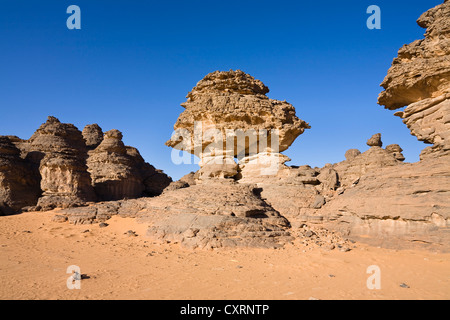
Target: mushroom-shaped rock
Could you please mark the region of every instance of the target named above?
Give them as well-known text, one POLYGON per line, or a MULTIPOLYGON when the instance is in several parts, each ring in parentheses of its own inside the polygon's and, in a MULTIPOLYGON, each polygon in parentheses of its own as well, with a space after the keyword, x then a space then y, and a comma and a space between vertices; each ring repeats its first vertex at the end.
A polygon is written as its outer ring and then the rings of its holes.
POLYGON ((197 84, 187 96, 188 100, 181 105, 186 109, 180 115, 174 127, 175 131, 170 140, 165 143, 171 147, 189 152, 199 157, 201 167, 211 166, 211 170, 206 168, 204 176, 221 176, 228 177, 235 173, 236 169, 234 158, 243 159, 248 156, 266 152, 267 154, 278 153, 287 149, 300 134, 310 127, 306 122, 296 117, 294 107, 287 102, 270 99, 265 95, 269 90, 262 82, 239 70, 225 72, 217 71, 209 74, 197 84))

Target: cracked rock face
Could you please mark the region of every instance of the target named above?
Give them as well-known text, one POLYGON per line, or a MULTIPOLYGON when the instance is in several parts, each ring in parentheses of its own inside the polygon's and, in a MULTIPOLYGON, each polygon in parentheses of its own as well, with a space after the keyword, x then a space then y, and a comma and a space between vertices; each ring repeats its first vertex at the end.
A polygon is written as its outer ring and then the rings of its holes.
POLYGON ((42 124, 39 128, 28 141, 29 144, 27 158, 36 165, 39 165, 39 170, 41 177, 41 187, 43 194, 37 203, 43 210, 52 209, 56 207, 63 207, 78 206, 90 201, 95 201, 95 195, 91 185, 90 177, 86 167, 87 150, 81 133, 74 125, 61 123, 56 117, 48 117, 47 123, 42 124))
POLYGON ((376 172, 382 168, 401 165, 404 158, 401 152, 402 150, 400 146, 396 144, 388 145, 385 150, 382 147, 381 134, 379 133, 374 135, 366 142, 370 149, 362 153, 356 149, 350 149, 345 153, 346 160, 335 164, 331 167, 338 173, 340 186, 346 187, 350 186, 358 179, 370 172, 376 172))
POLYGON ((90 151, 88 161, 87 159, 88 170, 91 176, 92 184, 99 199, 105 201, 118 200, 128 198, 136 198, 145 195, 153 196, 158 195, 170 184, 171 179, 161 171, 146 163, 136 148, 125 146, 122 140, 123 134, 118 130, 114 129, 105 133, 103 139, 96 149, 90 151))
POLYGON ((144 185, 142 180, 131 156, 128 155, 127 150, 122 141, 122 133, 118 130, 113 129, 105 133, 103 141, 99 144, 97 148, 91 152, 87 162, 88 166, 88 170, 91 176, 93 187, 100 200, 119 200, 125 198, 135 198, 141 196, 144 190, 144 185))
POLYGON ((379 95, 378 103, 388 109, 393 110, 407 106, 404 110, 396 113, 419 140, 434 145, 423 150, 421 158, 450 153, 450 2, 446 0, 443 4, 429 10, 420 16, 417 22, 421 27, 426 28, 425 38, 403 46, 399 51, 390 68, 386 77, 381 85, 385 90, 379 95))
MULTIPOLYGON (((226 72, 216 71, 205 76, 187 96, 188 100, 181 105, 186 109, 180 115, 174 127, 178 135, 174 136, 165 144, 173 148, 186 151, 199 156, 201 160, 200 167, 210 164, 225 164, 224 175, 236 174, 235 157, 243 158, 243 157, 262 152, 281 152, 287 149, 304 130, 310 128, 308 124, 296 116, 294 107, 287 102, 270 99, 265 95, 269 90, 262 82, 239 70, 235 71, 231 70, 226 72), (219 161, 212 162, 214 158, 219 161)), ((205 175, 210 176, 221 175, 212 171, 219 171, 218 167, 213 170, 206 170, 205 175)))
POLYGON ((82 206, 98 200, 116 200, 146 196, 157 196, 171 183, 173 179, 144 161, 137 149, 123 144, 121 131, 111 130, 104 135, 101 128, 97 124, 87 125, 81 133, 73 124, 62 123, 56 118, 51 116, 27 141, 14 136, 0 137, 0 206, 3 214, 11 214, 20 210, 49 210, 55 208, 65 208, 82 206))
POLYGON ((439 157, 415 163, 405 163, 400 166, 390 166, 369 171, 362 176, 358 184, 347 189, 327 205, 318 213, 323 219, 325 227, 348 234, 356 240, 364 241, 374 245, 379 245, 396 248, 406 248, 421 244, 428 245, 437 250, 450 251, 450 237, 448 231, 450 227, 450 181, 448 173, 448 160, 444 157, 439 157))
POLYGON ((60 212, 69 222, 77 224, 87 224, 104 221, 117 214, 123 217, 135 217, 138 222, 149 224, 147 235, 155 240, 177 242, 187 247, 191 248, 246 247, 276 247, 292 240, 289 222, 270 206, 261 199, 259 195, 260 190, 253 185, 242 185, 227 181, 216 181, 208 184, 194 185, 189 187, 168 189, 159 197, 99 203, 89 207, 67 209, 60 212))
POLYGON ((37 172, 33 171, 31 166, 20 157, 20 150, 12 143, 8 137, 0 136, 0 215, 5 215, 15 213, 24 207, 36 205, 38 199, 40 195, 39 178, 37 172))
POLYGON ((95 149, 103 140, 103 132, 101 128, 98 124, 93 124, 89 125, 86 125, 82 132, 83 138, 85 141, 86 145, 89 150, 95 149))

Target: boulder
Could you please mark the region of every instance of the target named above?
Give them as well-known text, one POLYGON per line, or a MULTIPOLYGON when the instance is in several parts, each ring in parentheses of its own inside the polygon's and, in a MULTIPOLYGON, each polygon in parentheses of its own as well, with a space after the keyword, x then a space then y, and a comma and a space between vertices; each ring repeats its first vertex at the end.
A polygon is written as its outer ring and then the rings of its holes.
POLYGON ((382 147, 381 134, 382 133, 378 133, 376 134, 375 134, 367 141, 367 145, 371 147, 382 147))

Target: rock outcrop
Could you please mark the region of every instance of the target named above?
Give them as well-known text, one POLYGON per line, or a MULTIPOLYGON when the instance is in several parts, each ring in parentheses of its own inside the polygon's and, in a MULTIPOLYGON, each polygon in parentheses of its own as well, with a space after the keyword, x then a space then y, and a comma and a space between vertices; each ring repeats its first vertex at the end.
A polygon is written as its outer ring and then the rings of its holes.
POLYGON ((24 140, 14 136, 6 136, 1 138, 0 154, 1 161, 0 172, 0 198, 3 214, 17 212, 24 208, 28 210, 49 210, 57 207, 62 208, 82 206, 97 200, 116 200, 159 195, 173 181, 166 174, 145 162, 136 148, 125 146, 122 141, 122 134, 117 130, 112 130, 106 133, 104 139, 101 127, 96 124, 86 126, 82 133, 72 124, 61 123, 56 117, 49 117, 46 123, 42 124, 29 140, 24 140))
MULTIPOLYGON (((18 171, 8 178, 6 171, 20 155, 40 170, 44 194, 39 203, 49 202, 66 205, 58 197, 69 199, 90 193, 84 190, 93 186, 100 200, 119 200, 96 203, 90 206, 62 209, 53 221, 87 224, 105 221, 114 215, 133 217, 149 226, 147 236, 163 242, 175 242, 191 248, 246 247, 277 247, 288 243, 310 245, 314 243, 332 249, 337 247, 347 252, 349 244, 338 235, 342 232, 349 238, 383 246, 403 248, 421 244, 442 251, 450 251, 450 111, 450 0, 424 13, 418 20, 419 25, 427 29, 424 39, 402 47, 382 85, 386 90, 379 95, 379 103, 392 110, 407 107, 396 113, 418 139, 433 145, 422 152, 420 162, 405 164, 401 146, 393 143, 384 148, 379 132, 367 140, 368 150, 351 149, 346 152, 344 161, 314 169, 307 165, 291 167, 284 164, 291 159, 282 154, 309 125, 295 115, 295 108, 289 103, 270 99, 266 96, 268 89, 262 82, 241 71, 215 72, 209 74, 192 89, 183 105, 185 109, 176 122, 174 136, 165 144, 176 149, 185 151, 200 157, 200 170, 192 172, 175 182, 143 160, 137 149, 123 145, 121 131, 111 130, 101 137, 102 129, 96 125, 86 126, 82 134, 72 125, 63 124, 51 117, 28 142, 15 137, 0 140, 0 205, 14 206, 14 196, 5 182, 23 181, 18 171)), ((22 185, 17 184, 12 189, 22 190, 22 185)))
POLYGON ((127 149, 122 141, 122 133, 118 130, 110 130, 104 134, 104 139, 90 154, 87 163, 89 172, 91 176, 92 182, 95 192, 100 200, 105 201, 114 200, 118 200, 126 198, 135 198, 141 196, 144 190, 144 185, 138 169, 134 164, 133 158, 127 154, 127 149))
POLYGON ((160 195, 164 190, 173 180, 161 170, 156 168, 145 161, 142 157, 137 149, 133 147, 126 146, 127 151, 127 155, 133 160, 133 167, 137 169, 138 174, 143 182, 143 192, 142 196, 152 197, 160 195))
POLYGON ((103 132, 101 128, 98 124, 91 124, 85 126, 82 132, 83 138, 85 141, 86 146, 88 150, 92 150, 99 146, 100 144, 103 140, 103 132))
POLYGON ((403 149, 397 144, 393 144, 386 146, 385 150, 393 155, 393 156, 396 160, 403 161, 405 160, 405 158, 402 153, 403 149))
POLYGON ((442 251, 450 251, 450 238, 449 234, 450 226, 450 173, 448 167, 449 159, 445 157, 441 157, 415 163, 406 163, 399 166, 390 166, 367 172, 361 177, 357 184, 345 189, 343 193, 337 196, 320 210, 312 214, 315 221, 319 220, 324 227, 341 232, 350 238, 374 245, 395 248, 409 248, 419 245, 442 251))
POLYGON ((137 198, 145 195, 150 196, 159 195, 170 184, 171 179, 161 171, 146 163, 136 148, 125 146, 122 140, 123 134, 118 130, 114 129, 105 133, 103 139, 99 145, 89 153, 89 157, 87 161, 88 169, 91 176, 93 186, 100 201, 106 201, 137 198))
POLYGON ((382 145, 381 137, 381 133, 376 133, 378 134, 375 134, 368 140, 366 144, 371 147, 382 147, 383 143, 382 145))
POLYGON ((28 153, 26 157, 32 163, 36 166, 39 165, 39 170, 41 178, 41 190, 44 192, 38 202, 38 206, 45 210, 51 209, 57 207, 62 207, 79 206, 96 199, 91 183, 90 177, 86 167, 87 151, 86 146, 81 133, 74 125, 62 123, 55 117, 49 117, 46 123, 42 124, 39 128, 28 141, 28 153))
POLYGON ((399 116, 417 138, 432 146, 425 149, 421 154, 421 158, 450 153, 450 2, 446 0, 444 3, 425 12, 417 21, 420 26, 427 29, 424 39, 415 41, 402 47, 399 51, 390 68, 386 77, 381 84, 385 90, 379 96, 378 103, 388 109, 393 110, 408 106, 402 111, 398 111, 395 115, 399 116))
POLYGON ((396 113, 418 139, 433 146, 424 149, 421 154, 421 161, 414 163, 402 163, 405 159, 400 146, 394 144, 382 149, 381 138, 374 136, 367 143, 372 148, 361 154, 348 153, 347 160, 332 166, 338 173, 340 182, 344 187, 318 211, 310 213, 326 227, 343 232, 349 237, 376 245, 397 248, 408 248, 419 245, 442 251, 450 251, 450 117, 450 2, 446 0, 443 4, 427 11, 417 21, 420 26, 427 29, 425 39, 416 41, 401 48, 382 84, 385 90, 379 96, 378 103, 391 110, 407 107, 403 110, 396 113))
MULTIPOLYGON (((328 164, 321 168, 313 168, 309 166, 291 167, 283 166, 275 176, 261 176, 257 179, 250 179, 262 189, 262 197, 293 224, 297 225, 309 221, 319 222, 324 218, 316 214, 318 209, 324 207, 326 203, 331 202, 348 189, 353 187, 359 183, 361 178, 369 173, 376 174, 383 168, 403 165, 402 161, 398 160, 401 154, 392 150, 397 148, 386 150, 381 147, 381 134, 376 134, 368 141, 368 145, 374 145, 363 153, 356 149, 346 151, 346 160, 335 164, 328 164)), ((241 181, 249 181, 249 179, 242 179, 241 181)))
POLYGON ((27 162, 20 157, 20 151, 11 141, 8 137, 0 136, 0 215, 5 215, 12 214, 19 211, 24 207, 37 205, 36 204, 41 192, 39 185, 40 178, 27 162))
POLYGON ((366 142, 370 149, 362 153, 356 149, 350 149, 345 154, 346 160, 333 165, 332 168, 337 172, 339 181, 339 186, 344 187, 348 187, 352 185, 365 174, 371 171, 376 171, 385 167, 401 165, 404 158, 401 153, 402 149, 397 145, 391 145, 383 149, 382 147, 381 134, 379 133, 374 135, 366 142))
POLYGON ((89 207, 65 209, 59 212, 54 221, 68 221, 75 224, 89 224, 104 221, 114 215, 136 218, 138 222, 150 225, 146 235, 155 241, 177 243, 187 248, 204 248, 241 247, 274 248, 282 246, 288 243, 295 243, 303 247, 323 247, 329 250, 339 248, 343 251, 349 250, 350 243, 338 235, 321 228, 302 224, 293 228, 287 219, 282 216, 261 198, 261 189, 253 185, 215 179, 205 184, 200 184, 182 188, 166 189, 164 193, 158 197, 100 203, 89 207))
POLYGON ((159 197, 100 203, 90 207, 78 208, 62 210, 59 214, 67 217, 70 222, 85 224, 103 221, 116 214, 125 217, 135 217, 140 222, 149 224, 148 236, 156 240, 177 242, 192 248, 243 246, 258 247, 277 246, 293 239, 289 232, 289 222, 259 197, 260 190, 251 185, 240 185, 236 183, 215 181, 207 184, 196 185, 186 188, 180 188, 166 191, 159 197))
POLYGON ((231 70, 227 72, 216 71, 205 76, 187 96, 188 100, 181 105, 186 109, 179 117, 174 127, 175 132, 171 139, 166 144, 171 147, 189 152, 199 157, 201 169, 198 174, 199 178, 212 178, 216 177, 229 178, 234 177, 240 170, 234 158, 240 159, 243 163, 252 162, 245 157, 257 156, 260 161, 271 160, 289 147, 295 139, 309 127, 308 123, 296 117, 294 108, 290 103, 270 99, 265 95, 269 90, 262 82, 239 70, 235 71, 231 70))

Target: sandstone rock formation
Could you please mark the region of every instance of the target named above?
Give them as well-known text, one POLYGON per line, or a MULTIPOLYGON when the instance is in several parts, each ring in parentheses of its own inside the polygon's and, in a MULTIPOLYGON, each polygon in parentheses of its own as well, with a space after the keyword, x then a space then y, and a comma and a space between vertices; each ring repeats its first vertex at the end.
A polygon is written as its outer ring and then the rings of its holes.
POLYGON ((39 170, 41 177, 41 189, 43 193, 42 197, 39 199, 38 204, 43 210, 51 209, 57 207, 65 207, 82 205, 87 202, 96 200, 92 187, 86 164, 87 150, 81 133, 74 125, 61 123, 56 117, 49 117, 46 123, 42 124, 39 128, 28 141, 28 153, 26 158, 36 165, 39 165, 39 170))
POLYGON ((114 129, 105 133, 102 141, 94 150, 89 153, 89 157, 87 161, 88 170, 91 175, 92 183, 96 193, 100 200, 105 201, 137 198, 145 195, 152 196, 158 195, 170 184, 171 179, 161 171, 146 163, 136 148, 125 146, 122 140, 123 134, 118 130, 114 129))
POLYGON ((367 145, 371 147, 382 147, 381 134, 382 133, 378 133, 376 134, 375 134, 367 141, 367 145))
POLYGON ((292 167, 282 166, 276 175, 254 177, 257 175, 248 175, 252 178, 243 178, 238 182, 257 183, 258 187, 262 188, 262 196, 270 205, 284 216, 294 225, 299 225, 306 222, 320 223, 324 217, 317 212, 329 202, 333 202, 338 196, 359 183, 361 178, 369 173, 378 174, 381 169, 392 166, 401 166, 403 160, 399 160, 401 153, 395 148, 388 150, 381 148, 381 134, 377 134, 368 140, 373 146, 363 153, 356 149, 352 149, 346 152, 346 160, 335 164, 328 164, 321 168, 312 168, 308 166, 292 167))
POLYGON ((127 154, 127 149, 122 141, 122 133, 118 130, 110 130, 104 134, 104 138, 97 148, 90 153, 87 163, 89 172, 91 176, 93 186, 97 195, 100 200, 119 200, 125 198, 135 198, 141 196, 144 190, 144 185, 138 170, 134 164, 133 158, 127 154))
POLYGON ((287 149, 298 136, 304 132, 309 126, 306 122, 296 117, 294 107, 288 103, 270 99, 265 95, 269 90, 262 82, 239 70, 235 71, 231 70, 227 72, 216 71, 205 76, 187 96, 188 100, 181 105, 186 109, 179 117, 174 127, 175 133, 166 144, 171 147, 197 155, 200 159, 201 170, 199 174, 199 178, 234 177, 239 171, 234 158, 241 159, 258 154, 260 158, 270 159, 287 149))
POLYGON ((40 195, 39 178, 35 171, 32 170, 31 166, 20 157, 20 150, 12 143, 8 137, 0 136, 0 215, 5 215, 12 214, 27 206, 35 206, 40 195))
POLYGON ((101 128, 98 124, 93 124, 89 125, 86 125, 82 132, 83 138, 85 141, 86 147, 90 150, 95 149, 103 140, 103 132, 101 128))
POLYGON ((362 175, 358 183, 333 199, 319 211, 311 214, 327 228, 339 231, 352 239, 367 242, 374 245, 395 248, 407 248, 421 244, 437 250, 450 251, 450 239, 449 235, 450 223, 450 175, 448 167, 449 159, 444 157, 414 163, 410 163, 399 166, 390 166, 370 171, 362 175))
POLYGON ((123 145, 121 131, 111 130, 101 137, 102 129, 94 124, 83 129, 84 141, 78 129, 50 118, 28 142, 12 136, 0 143, 0 200, 12 207, 14 195, 4 192, 10 187, 4 187, 16 178, 4 178, 12 163, 21 155, 40 169, 44 196, 61 205, 58 196, 80 196, 84 187, 92 182, 86 178, 87 169, 82 167, 86 158, 94 187, 101 200, 114 200, 77 208, 67 208, 58 213, 54 221, 87 224, 105 221, 114 215, 133 217, 149 226, 147 236, 163 242, 175 242, 191 248, 210 248, 244 246, 257 247, 277 247, 288 243, 325 246, 330 249, 337 248, 347 251, 350 243, 340 238, 339 233, 344 233, 347 237, 378 245, 400 248, 423 244, 439 250, 450 251, 450 150, 449 146, 450 60, 450 1, 428 11, 419 18, 418 24, 428 29, 424 39, 402 47, 382 85, 386 89, 379 97, 379 103, 390 109, 407 108, 397 113, 417 138, 433 145, 422 152, 420 162, 405 164, 401 146, 392 143, 384 149, 380 132, 367 139, 368 151, 351 149, 346 152, 344 161, 315 169, 307 165, 291 167, 284 164, 291 159, 282 154, 309 125, 296 117, 294 107, 288 103, 270 99, 266 95, 268 88, 260 81, 241 71, 215 72, 209 74, 188 94, 185 109, 175 124, 175 133, 166 144, 174 149, 183 150, 200 157, 200 171, 192 172, 175 182, 143 160, 137 149, 123 145), (156 196, 128 200, 124 197, 156 196))
POLYGON ((340 183, 347 186, 318 211, 310 213, 326 227, 344 232, 350 237, 377 245, 399 248, 410 247, 421 244, 437 250, 450 251, 450 146, 449 141, 450 131, 450 2, 446 1, 441 5, 429 10, 418 19, 418 24, 427 29, 425 39, 416 41, 401 48, 382 84, 385 90, 379 95, 378 103, 392 110, 407 106, 404 110, 396 113, 419 140, 434 145, 421 152, 421 161, 417 163, 403 163, 404 158, 401 147, 395 144, 387 146, 384 151, 381 147, 381 140, 375 137, 367 142, 372 147, 366 152, 356 156, 349 154, 348 159, 332 167, 338 172, 340 183))
POLYGON ((386 146, 385 150, 393 155, 396 160, 403 161, 405 160, 405 158, 402 153, 403 149, 397 144, 392 144, 387 146, 386 146))
POLYGON ((171 178, 144 161, 136 148, 123 145, 121 133, 117 130, 110 130, 103 139, 102 129, 96 124, 86 126, 82 133, 74 125, 62 123, 55 117, 49 117, 46 123, 42 124, 29 140, 24 140, 14 136, 2 137, 0 155, 2 162, 0 169, 1 184, 0 189, 2 207, 4 212, 12 213, 29 206, 29 210, 46 210, 58 207, 63 208, 81 206, 98 199, 105 200, 131 198, 159 195, 172 182, 171 178), (93 174, 92 179, 89 171, 93 174))
POLYGON ((167 241, 175 241, 192 248, 198 247, 247 246, 277 246, 279 241, 284 242, 292 240, 289 233, 289 222, 259 197, 259 190, 254 186, 216 181, 205 184, 195 185, 188 188, 182 188, 166 191, 159 197, 100 203, 90 207, 61 210, 60 214, 66 216, 70 222, 85 224, 103 221, 115 214, 130 217, 136 217, 139 221, 150 225, 148 235, 156 240, 167 241))
POLYGON ((346 151, 345 156, 346 160, 350 160, 349 161, 353 159, 357 156, 361 154, 360 150, 356 149, 350 149, 346 151))
POLYGON ((367 141, 367 145, 371 147, 370 149, 362 153, 356 149, 351 149, 346 152, 346 160, 333 165, 332 168, 337 172, 339 180, 339 186, 349 187, 357 180, 370 171, 376 171, 384 167, 401 165, 404 158, 402 154, 400 146, 396 145, 392 145, 385 149, 382 148, 381 134, 379 133, 374 135, 367 141))
POLYGON ((151 197, 156 196, 161 194, 164 190, 173 180, 161 170, 156 168, 145 161, 142 157, 137 149, 133 147, 126 146, 128 156, 130 156, 133 161, 133 165, 137 170, 139 175, 143 182, 144 186, 143 185, 144 190, 142 196, 146 196, 151 197))
POLYGON ((420 26, 427 29, 424 39, 415 41, 402 47, 399 51, 390 68, 386 77, 381 84, 385 90, 379 96, 378 103, 388 109, 393 110, 407 106, 404 110, 396 113, 419 140, 432 145, 422 152, 421 159, 430 155, 450 154, 450 42, 450 2, 446 0, 444 3, 425 12, 417 21, 420 26))

